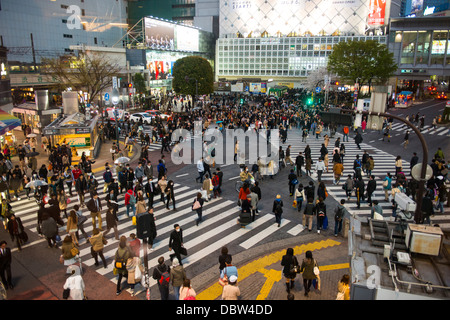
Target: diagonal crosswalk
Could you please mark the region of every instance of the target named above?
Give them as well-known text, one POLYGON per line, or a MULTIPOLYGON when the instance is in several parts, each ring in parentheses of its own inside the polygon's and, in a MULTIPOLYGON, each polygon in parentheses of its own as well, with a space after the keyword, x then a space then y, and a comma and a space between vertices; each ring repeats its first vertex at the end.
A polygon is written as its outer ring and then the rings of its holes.
MULTIPOLYGON (((275 232, 286 232, 294 236, 303 231, 303 227, 294 222, 287 219, 282 219, 281 225, 278 229, 273 214, 261 212, 254 222, 243 228, 236 222, 241 208, 236 206, 236 202, 221 198, 212 199, 204 203, 203 212, 203 222, 196 226, 197 213, 191 209, 194 198, 199 190, 175 183, 176 210, 167 210, 164 204, 159 200, 159 196, 155 196, 154 211, 157 234, 152 250, 149 254, 149 268, 156 266, 158 258, 162 256, 168 261, 170 253, 168 249, 169 237, 175 223, 179 224, 183 229, 184 245, 187 249, 189 254, 182 261, 184 267, 188 268, 196 263, 212 255, 216 257, 221 247, 232 243, 240 245, 244 249, 248 249, 259 244, 263 240, 275 232)), ((112 230, 107 236, 108 243, 106 244, 103 252, 108 264, 106 269, 100 262, 100 267, 96 267, 90 252, 90 246, 80 234, 80 256, 83 264, 95 268, 98 273, 116 283, 117 279, 113 272, 113 264, 115 253, 118 247, 118 241, 114 239, 112 230)), ((29 200, 25 197, 20 200, 11 202, 12 207, 17 216, 21 218, 25 228, 36 233, 37 223, 37 205, 33 199, 29 200)), ((119 195, 118 226, 119 236, 125 235, 129 237, 130 233, 136 233, 136 227, 132 223, 132 219, 127 217, 124 202, 124 194, 119 195)), ((105 195, 103 191, 104 182, 102 178, 103 172, 99 172, 94 175, 99 183, 97 189, 103 204, 102 218, 103 230, 107 230, 105 217, 106 209, 105 195)), ((88 219, 84 224, 84 228, 88 235, 92 235, 93 228, 89 211, 84 208, 83 213, 88 219)), ((68 205, 67 213, 79 202, 75 192, 68 205)), ((42 239, 26 245, 46 245, 46 240, 42 239)), ((59 234, 63 239, 67 233, 65 226, 59 228, 59 234)), ((150 286, 156 285, 156 281, 150 279, 150 286)), ((141 258, 145 252, 141 247, 141 258)), ((89 200, 89 194, 87 194, 85 201, 89 200)), ((62 212, 64 223, 66 220, 62 212)), ((65 184, 66 191, 68 196, 68 190, 65 184)))
MULTIPOLYGON (((324 172, 322 176, 322 181, 324 181, 329 194, 338 201, 341 199, 347 199, 345 191, 342 189, 342 185, 345 181, 348 174, 353 174, 353 162, 358 154, 361 160, 365 149, 374 160, 374 169, 371 174, 375 176, 377 184, 377 188, 372 196, 372 200, 378 200, 383 210, 383 215, 386 219, 392 216, 392 208, 391 203, 385 200, 382 182, 388 172, 394 175, 395 171, 395 163, 396 155, 392 155, 365 143, 361 143, 361 151, 356 145, 351 137, 348 142, 343 142, 343 135, 338 133, 331 139, 327 148, 329 153, 329 172, 324 172), (334 143, 338 136, 341 138, 341 142, 345 145, 344 169, 341 181, 338 185, 333 185, 334 176, 332 169, 332 154, 334 147, 334 143)), ((305 145, 310 145, 313 163, 312 165, 313 173, 315 163, 319 157, 323 141, 323 134, 317 140, 313 134, 308 137, 306 142, 302 142, 301 131, 297 130, 289 130, 287 142, 282 145, 284 151, 291 144, 291 157, 293 162, 300 151, 304 154, 305 145)), ((356 199, 353 192, 350 202, 346 200, 345 208, 352 214, 367 216, 371 214, 371 208, 364 202, 362 202, 360 208, 357 208, 356 199)), ((444 215, 435 210, 436 214, 431 219, 432 224, 438 224, 444 229, 450 229, 450 208, 444 205, 444 215)), ((408 180, 413 178, 410 175, 410 163, 402 158, 403 170, 408 180)), ((365 185, 367 186, 368 178, 363 172, 362 174, 365 185)))
MULTIPOLYGON (((445 126, 436 126, 436 128, 431 125, 425 125, 421 132, 423 134, 438 135, 440 136, 448 134, 449 128, 445 126)), ((398 122, 394 122, 392 125, 391 129, 394 131, 398 131, 402 133, 404 133, 407 126, 403 123, 398 122)))

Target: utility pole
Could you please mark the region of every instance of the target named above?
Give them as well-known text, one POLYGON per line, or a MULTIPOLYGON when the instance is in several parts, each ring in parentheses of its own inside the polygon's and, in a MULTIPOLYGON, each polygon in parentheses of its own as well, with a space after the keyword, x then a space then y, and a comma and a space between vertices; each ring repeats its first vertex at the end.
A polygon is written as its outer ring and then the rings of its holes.
POLYGON ((422 145, 423 156, 421 172, 420 176, 419 185, 416 195, 416 208, 414 218, 415 224, 419 224, 423 221, 421 206, 422 208, 422 201, 424 194, 426 178, 427 163, 428 161, 428 149, 427 144, 421 132, 417 129, 415 125, 408 121, 398 116, 387 113, 382 113, 367 111, 359 111, 355 110, 341 109, 341 112, 346 113, 369 115, 375 116, 390 117, 400 121, 404 123, 414 131, 418 137, 422 145))

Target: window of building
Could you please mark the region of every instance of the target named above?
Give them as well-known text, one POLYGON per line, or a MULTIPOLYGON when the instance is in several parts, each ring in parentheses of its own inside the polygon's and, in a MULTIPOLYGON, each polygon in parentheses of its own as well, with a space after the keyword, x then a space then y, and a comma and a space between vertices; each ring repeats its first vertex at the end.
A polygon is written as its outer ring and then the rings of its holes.
POLYGON ((448 44, 448 31, 446 30, 435 30, 437 31, 433 31, 432 41, 431 54, 431 65, 443 65, 444 63, 444 59, 445 53, 449 54, 450 47, 449 49, 448 44))
POLYGON ((417 32, 413 31, 411 32, 404 32, 403 34, 402 45, 401 60, 401 64, 413 64, 414 62, 414 57, 415 49, 417 38, 417 32))
POLYGON ((417 48, 416 57, 416 65, 419 64, 424 64, 428 65, 430 49, 431 37, 431 31, 419 31, 418 34, 417 48))
POLYGON ((63 37, 66 38, 73 38, 73 36, 69 34, 63 34, 63 37))

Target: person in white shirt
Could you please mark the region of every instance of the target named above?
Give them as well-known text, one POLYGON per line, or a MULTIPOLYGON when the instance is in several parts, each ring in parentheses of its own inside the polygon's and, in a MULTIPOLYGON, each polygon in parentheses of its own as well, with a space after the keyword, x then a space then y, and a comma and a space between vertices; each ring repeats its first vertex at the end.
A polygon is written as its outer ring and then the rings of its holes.
POLYGON ((73 274, 68 278, 67 279, 63 287, 63 289, 70 289, 69 301, 70 300, 84 300, 85 295, 84 293, 85 289, 85 285, 83 280, 78 270, 74 269, 78 267, 74 267, 71 272, 73 274))
POLYGON ((321 156, 318 161, 317 163, 316 161, 315 169, 318 175, 318 181, 321 182, 321 178, 324 168, 325 170, 325 165, 321 156))

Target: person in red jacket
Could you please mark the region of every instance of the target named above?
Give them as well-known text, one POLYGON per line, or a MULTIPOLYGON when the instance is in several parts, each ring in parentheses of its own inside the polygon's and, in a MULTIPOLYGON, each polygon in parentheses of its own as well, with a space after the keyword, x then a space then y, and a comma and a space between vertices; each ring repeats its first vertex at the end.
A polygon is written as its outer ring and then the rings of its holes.
POLYGON ((78 178, 82 173, 81 169, 78 168, 78 165, 75 165, 73 170, 72 171, 74 179, 75 180, 79 179, 78 178))
POLYGON ((241 205, 243 201, 247 199, 247 195, 249 195, 251 193, 249 187, 250 186, 246 183, 244 183, 240 190, 239 195, 239 204, 241 205))
POLYGON ((130 207, 133 211, 133 215, 135 215, 136 211, 136 196, 133 190, 129 189, 125 195, 124 199, 127 210, 127 216, 130 217, 129 210, 130 212, 130 207))

